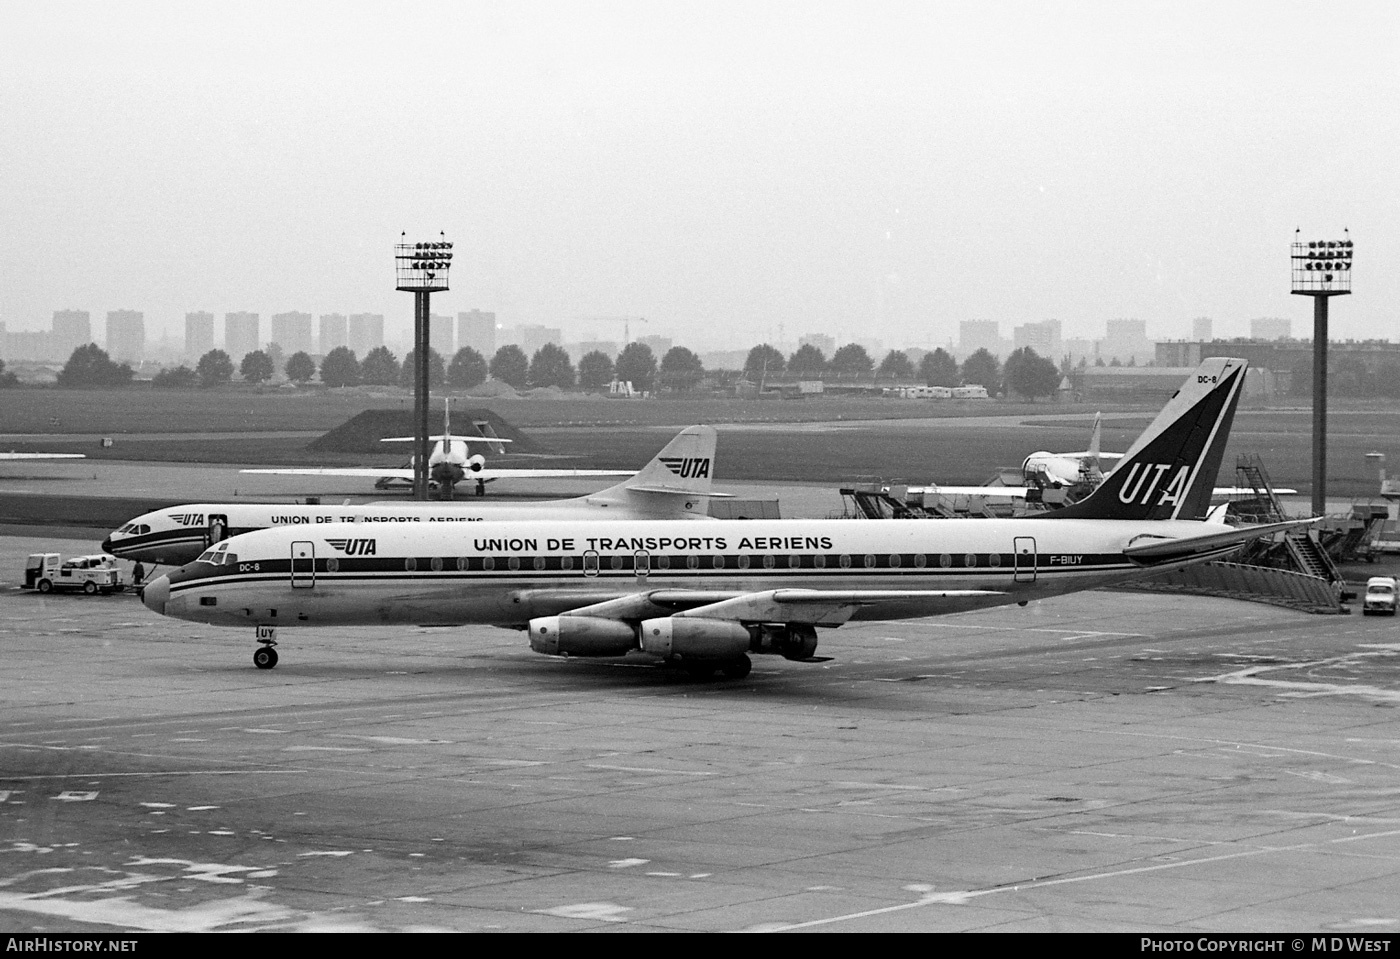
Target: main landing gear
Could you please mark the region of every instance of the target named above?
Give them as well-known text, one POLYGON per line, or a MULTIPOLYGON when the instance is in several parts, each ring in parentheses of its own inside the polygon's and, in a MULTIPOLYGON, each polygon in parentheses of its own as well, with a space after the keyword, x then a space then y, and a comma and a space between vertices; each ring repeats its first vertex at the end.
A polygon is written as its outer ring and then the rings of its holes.
POLYGON ((256 631, 256 639, 262 646, 256 650, 253 656, 253 661, 256 667, 263 670, 273 669, 278 663, 278 655, 274 648, 277 644, 276 639, 276 628, 268 626, 257 626, 256 631))
POLYGON ((741 679, 750 674, 753 664, 747 655, 742 655, 736 659, 725 661, 697 661, 686 663, 683 668, 693 677, 699 679, 706 679, 712 677, 717 668, 727 679, 741 679))

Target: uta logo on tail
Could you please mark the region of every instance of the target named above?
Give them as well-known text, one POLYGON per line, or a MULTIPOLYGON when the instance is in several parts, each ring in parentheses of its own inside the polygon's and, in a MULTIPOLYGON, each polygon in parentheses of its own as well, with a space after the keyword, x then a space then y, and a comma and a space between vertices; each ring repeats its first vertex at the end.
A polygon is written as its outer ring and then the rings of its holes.
POLYGON ((681 478, 706 478, 710 476, 711 460, 707 457, 688 457, 684 458, 676 457, 662 457, 661 461, 669 471, 681 478))

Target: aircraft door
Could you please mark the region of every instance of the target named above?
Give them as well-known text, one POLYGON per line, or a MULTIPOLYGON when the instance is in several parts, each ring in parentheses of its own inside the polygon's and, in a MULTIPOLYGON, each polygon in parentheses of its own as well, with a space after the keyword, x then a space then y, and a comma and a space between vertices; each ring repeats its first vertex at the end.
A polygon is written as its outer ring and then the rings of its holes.
POLYGON ((1020 536, 1014 538, 1014 582, 1032 583, 1036 581, 1037 563, 1036 543, 1033 537, 1020 536))
POLYGON ((228 520, 225 514, 209 514, 206 531, 205 542, 206 549, 228 538, 228 520))
POLYGON ((308 541, 296 541, 291 544, 291 587, 296 588, 307 588, 314 587, 315 581, 315 567, 314 544, 308 541))

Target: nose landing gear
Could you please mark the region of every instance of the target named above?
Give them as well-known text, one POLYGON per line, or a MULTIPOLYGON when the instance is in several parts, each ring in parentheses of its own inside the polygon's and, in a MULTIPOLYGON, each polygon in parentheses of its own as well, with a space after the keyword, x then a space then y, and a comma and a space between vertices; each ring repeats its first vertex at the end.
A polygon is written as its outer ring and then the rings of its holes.
POLYGON ((254 663, 257 668, 265 670, 274 668, 278 661, 278 655, 273 647, 277 646, 276 637, 276 626, 257 626, 256 631, 256 640, 263 646, 256 650, 253 656, 254 663))

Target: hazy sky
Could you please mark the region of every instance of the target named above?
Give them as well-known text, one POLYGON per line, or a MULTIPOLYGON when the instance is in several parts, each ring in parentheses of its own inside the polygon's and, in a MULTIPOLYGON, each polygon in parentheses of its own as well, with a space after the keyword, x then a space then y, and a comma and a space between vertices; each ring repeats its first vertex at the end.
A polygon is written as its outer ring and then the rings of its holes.
POLYGON ((1015 324, 1059 317, 1068 336, 1102 336, 1107 318, 1139 317, 1153 336, 1189 336, 1191 317, 1213 316, 1217 335, 1244 335, 1253 316, 1290 316, 1296 336, 1310 331, 1311 301, 1288 295, 1292 232, 1329 239, 1348 226, 1357 245, 1354 295, 1333 304, 1334 337, 1400 337, 1400 4, 1380 2, 906 2, 372 3, 0 2, 1 320, 12 329, 46 329, 56 308, 89 309, 99 330, 108 309, 143 309, 151 338, 163 328, 182 335, 185 311, 381 312, 407 329, 413 298, 394 291, 392 243, 444 232, 457 243, 451 291, 433 296, 434 313, 494 309, 502 322, 561 325, 567 339, 621 338, 620 325, 584 321, 590 315, 645 315, 651 332, 703 351, 816 332, 924 347, 948 342, 961 319, 997 318, 1006 337, 1015 324))

